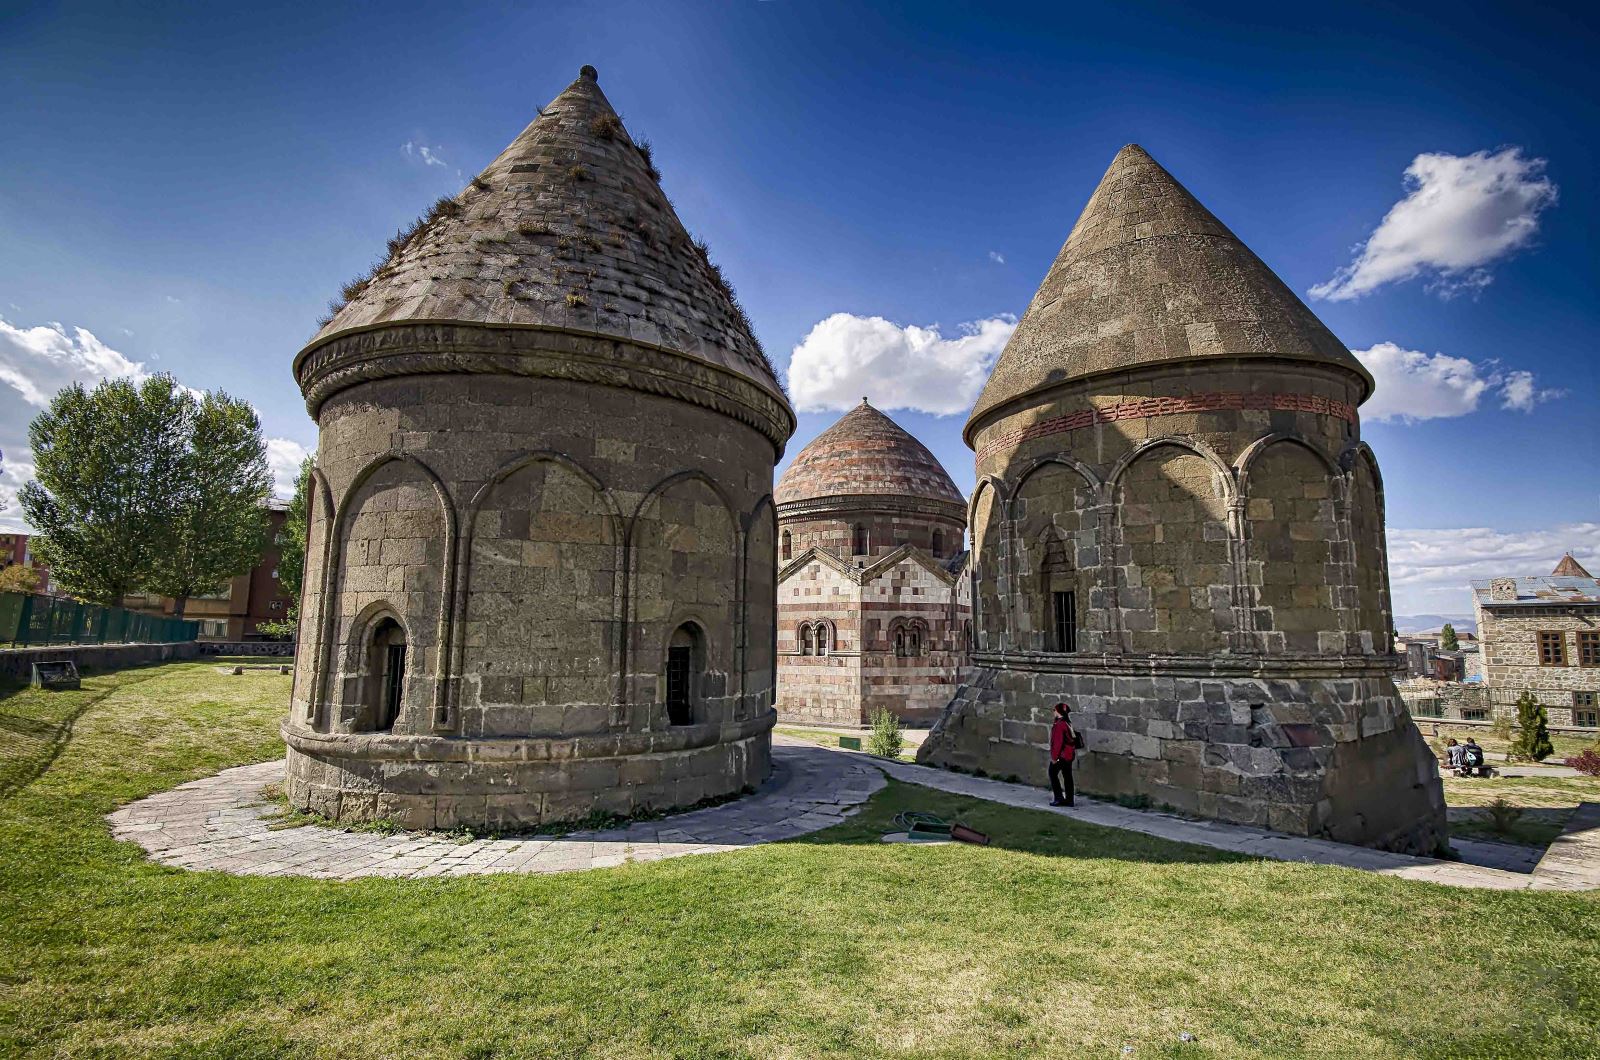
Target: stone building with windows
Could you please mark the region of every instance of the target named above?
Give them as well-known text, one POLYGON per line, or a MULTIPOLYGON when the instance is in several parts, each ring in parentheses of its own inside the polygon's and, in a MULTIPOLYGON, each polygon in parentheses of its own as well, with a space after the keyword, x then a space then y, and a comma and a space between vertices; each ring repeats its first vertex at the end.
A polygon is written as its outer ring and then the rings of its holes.
POLYGON ((1588 728, 1600 727, 1600 583, 1568 552, 1548 577, 1503 577, 1472 583, 1486 685, 1494 691, 1495 703, 1512 702, 1525 691, 1531 691, 1546 708, 1552 726, 1588 728))
POLYGON ((1389 849, 1430 853, 1446 838, 1444 804, 1435 761, 1397 694, 1379 467, 1360 435, 1357 407, 1373 390, 1370 374, 1264 263, 1143 150, 1130 144, 1112 162, 995 366, 964 430, 978 461, 971 507, 974 650, 972 673, 919 751, 920 761, 1042 781, 1051 707, 1066 699, 1087 742, 1079 783, 1088 792, 1144 797, 1186 813, 1389 849))
POLYGON ((911 724, 929 724, 938 717, 964 676, 971 633, 969 588, 965 573, 965 501, 938 460, 922 444, 865 400, 801 451, 775 488, 779 531, 778 611, 778 712, 782 720, 860 726, 882 707, 911 724))
POLYGON ((282 728, 288 748, 286 793, 294 806, 349 820, 381 816, 411 827, 525 828, 588 814, 680 806, 761 783, 769 774, 775 667, 776 518, 771 493, 773 470, 796 421, 726 281, 675 215, 646 149, 633 143, 588 67, 465 189, 390 242, 388 260, 358 282, 293 363, 296 379, 320 428, 291 714, 282 728))

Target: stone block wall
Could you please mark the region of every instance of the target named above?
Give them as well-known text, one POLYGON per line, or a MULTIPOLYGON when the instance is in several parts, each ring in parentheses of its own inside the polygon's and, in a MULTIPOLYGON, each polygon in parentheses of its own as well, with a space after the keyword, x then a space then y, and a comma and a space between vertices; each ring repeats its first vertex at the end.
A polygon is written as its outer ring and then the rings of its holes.
POLYGON ((1577 635, 1600 633, 1600 606, 1570 605, 1559 606, 1519 605, 1503 607, 1484 606, 1480 599, 1477 609, 1478 631, 1485 684, 1512 700, 1523 691, 1532 691, 1545 708, 1552 724, 1573 725, 1574 693, 1593 695, 1597 706, 1579 708, 1600 710, 1600 666, 1582 666, 1577 635), (1559 633, 1565 650, 1565 665, 1543 665, 1539 648, 1539 633, 1559 633))
POLYGON ((1355 407, 1361 395, 1355 376, 1308 363, 1217 360, 1102 376, 1070 384, 971 427, 979 481, 973 505, 976 650, 973 672, 924 745, 918 760, 1044 782, 1046 729, 1054 703, 1066 698, 1090 746, 1081 772, 1084 790, 1149 797, 1189 813, 1426 854, 1444 837, 1443 800, 1436 769, 1395 688, 1381 485, 1371 453, 1360 443, 1355 407), (1052 549, 1068 558, 1083 614, 1076 653, 1046 651, 1044 567, 1052 549))
POLYGON ((373 790, 385 792, 384 813, 466 822, 481 810, 497 821, 550 821, 576 807, 658 806, 734 791, 766 775, 765 734, 774 718, 776 533, 770 495, 774 445, 752 426, 731 415, 661 395, 559 379, 462 373, 377 379, 337 392, 322 405, 318 481, 291 723, 289 789, 298 803, 373 790), (374 681, 364 643, 384 616, 404 628, 407 656, 401 713, 390 731, 363 732, 374 681), (668 646, 680 629, 694 643, 689 724, 670 725, 666 705, 668 646), (581 781, 558 749, 589 742, 610 767, 586 766, 581 781), (502 800, 493 809, 448 810, 443 799, 490 797, 502 800), (626 792, 608 792, 600 775, 626 776, 626 792), (626 760, 615 749, 620 738, 644 739, 626 760))

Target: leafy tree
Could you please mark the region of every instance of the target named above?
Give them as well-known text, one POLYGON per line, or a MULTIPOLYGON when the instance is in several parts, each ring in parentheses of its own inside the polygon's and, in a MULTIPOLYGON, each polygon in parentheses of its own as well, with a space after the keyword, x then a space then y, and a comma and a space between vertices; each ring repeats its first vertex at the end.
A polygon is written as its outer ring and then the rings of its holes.
POLYGON ((0 569, 0 592, 31 593, 36 592, 40 580, 37 572, 30 568, 16 563, 0 569))
POLYGON ((177 487, 193 397, 166 374, 142 381, 106 380, 91 391, 76 383, 60 391, 28 427, 35 463, 35 477, 19 492, 25 518, 42 534, 37 553, 67 594, 94 603, 115 607, 129 592, 142 588, 167 534, 168 499, 177 487))
POLYGON ((1548 719, 1545 707, 1537 700, 1531 691, 1524 691, 1517 702, 1517 728, 1508 755, 1511 759, 1529 761, 1541 761, 1553 753, 1553 748, 1548 731, 1548 719))
POLYGON ((280 589, 292 599, 289 614, 291 621, 297 613, 303 586, 305 552, 307 546, 309 523, 309 491, 314 459, 308 455, 303 461, 298 472, 295 492, 289 505, 284 523, 275 542, 280 551, 278 566, 280 589))
POLYGON ((1440 641, 1440 649, 1446 651, 1455 651, 1459 649, 1458 635, 1452 624, 1445 623, 1441 630, 1440 641))
POLYGON ((267 510, 272 480, 258 418, 249 404, 216 390, 197 400, 185 392, 189 404, 182 419, 185 443, 171 487, 161 501, 165 519, 145 588, 174 599, 174 617, 183 618, 189 597, 216 589, 230 578, 246 573, 259 562, 267 543, 267 510))
POLYGON ((289 505, 284 522, 274 542, 279 550, 278 579, 281 591, 292 598, 283 621, 257 622, 257 631, 272 638, 289 639, 295 636, 304 576, 304 563, 309 524, 309 491, 314 458, 307 456, 298 471, 295 493, 289 505))

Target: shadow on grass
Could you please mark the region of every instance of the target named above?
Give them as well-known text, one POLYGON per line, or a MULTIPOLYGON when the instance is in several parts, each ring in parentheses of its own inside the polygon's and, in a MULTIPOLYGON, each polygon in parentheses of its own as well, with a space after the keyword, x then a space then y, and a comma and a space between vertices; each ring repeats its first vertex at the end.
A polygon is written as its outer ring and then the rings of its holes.
MULTIPOLYGON (((987 849, 1011 851, 1055 858, 1104 859, 1150 863, 1219 864, 1258 860, 1244 855, 1162 839, 1113 828, 1081 822, 1052 813, 1022 809, 889 779, 886 787, 871 798, 857 815, 841 825, 786 841, 790 844, 846 845, 881 845, 884 834, 903 830, 894 822, 897 814, 910 810, 932 813, 948 821, 957 821, 991 837, 989 848, 964 844, 953 845, 978 856, 987 849)), ((916 849, 908 843, 894 849, 916 849)))

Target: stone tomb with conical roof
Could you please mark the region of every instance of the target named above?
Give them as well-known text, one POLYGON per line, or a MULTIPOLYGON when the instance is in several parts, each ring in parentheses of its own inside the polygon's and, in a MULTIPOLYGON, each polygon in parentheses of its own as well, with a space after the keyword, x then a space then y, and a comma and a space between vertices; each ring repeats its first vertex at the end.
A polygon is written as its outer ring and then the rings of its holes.
POLYGON ((320 429, 292 711, 283 729, 288 748, 287 795, 296 806, 347 820, 384 817, 415 827, 523 828, 604 811, 619 813, 683 805, 757 784, 769 774, 775 678, 773 467, 795 425, 791 409, 727 285, 675 216, 646 153, 633 144, 588 67, 466 189, 390 244, 390 257, 367 279, 348 286, 344 303, 295 360, 295 374, 320 429))
POLYGON ((1381 482, 1373 454, 1361 439, 1357 408, 1374 386, 1365 369, 1273 272, 1143 150, 1129 145, 1112 162, 1000 358, 965 428, 979 478, 972 505, 975 669, 919 753, 921 761, 1043 780, 1052 704, 1067 700, 1088 747, 1077 768, 1084 791, 1139 797, 1192 814, 1349 842, 1430 854, 1446 835, 1437 767, 1396 692, 1381 482))
POLYGON ((938 717, 965 673, 970 626, 970 599, 965 573, 965 502, 940 463, 921 443, 865 400, 802 449, 775 489, 779 522, 778 628, 778 712, 783 720, 858 726, 883 707, 910 723, 929 723, 938 717))

